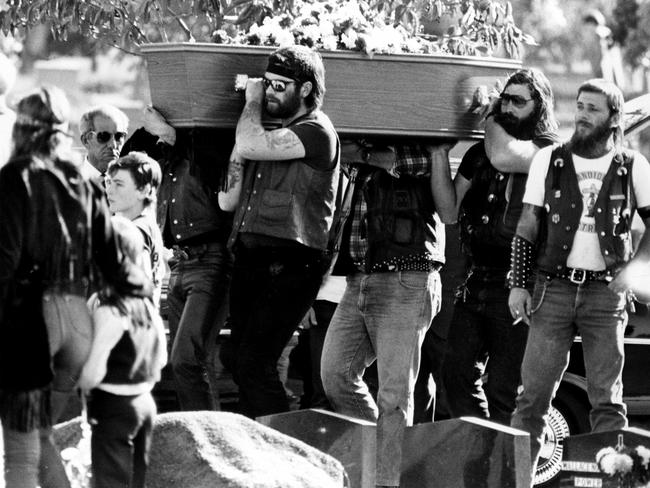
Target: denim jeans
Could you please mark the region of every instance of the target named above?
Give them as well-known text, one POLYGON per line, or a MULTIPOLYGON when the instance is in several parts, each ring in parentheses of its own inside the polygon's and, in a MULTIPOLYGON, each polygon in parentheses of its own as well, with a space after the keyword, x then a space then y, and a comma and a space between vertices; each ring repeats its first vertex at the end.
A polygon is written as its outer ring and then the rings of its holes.
POLYGON ((520 381, 520 370, 526 345, 528 326, 522 322, 514 326, 508 305, 509 290, 505 286, 505 273, 475 269, 460 290, 447 340, 447 344, 442 367, 442 375, 449 411, 452 417, 471 416, 488 419, 509 426, 520 381), (482 377, 487 372, 487 384, 483 385, 482 377))
POLYGON ((265 248, 241 249, 236 252, 230 295, 230 312, 231 338, 221 346, 221 361, 230 372, 239 387, 241 413, 252 418, 290 410, 285 390, 279 378, 277 364, 283 350, 316 297, 321 283, 324 266, 320 256, 308 250, 289 248, 265 248))
POLYGON ((96 389, 92 391, 88 407, 89 420, 92 426, 91 453, 94 488, 144 488, 153 428, 153 422, 156 412, 156 405, 150 393, 132 396, 120 396, 96 389))
POLYGON ((401 464, 402 440, 405 427, 413 422, 413 392, 420 362, 421 346, 432 319, 439 309, 441 288, 439 274, 435 272, 404 271, 365 274, 357 273, 348 277, 346 290, 328 329, 322 354, 321 371, 324 388, 330 403, 337 412, 377 423, 376 485, 399 485, 401 464), (363 373, 376 359, 379 386, 376 404, 363 378, 363 373))
POLYGON ((219 400, 216 382, 214 365, 217 358, 217 340, 227 314, 227 296, 232 266, 232 258, 224 245, 212 244, 203 253, 172 263, 169 285, 168 300, 169 313, 168 322, 173 341, 170 360, 174 374, 179 402, 182 410, 214 410, 219 408, 219 400))
POLYGON ((576 334, 581 334, 584 357, 588 396, 591 404, 590 419, 591 427, 593 432, 620 429, 627 426, 626 407, 622 399, 622 373, 624 361, 623 338, 627 318, 624 294, 612 292, 604 281, 587 281, 579 286, 565 279, 549 278, 541 273, 537 279, 532 299, 532 319, 522 367, 523 390, 517 398, 511 426, 530 432, 532 470, 534 474, 543 438, 543 431, 550 406, 568 364, 570 347, 576 334))

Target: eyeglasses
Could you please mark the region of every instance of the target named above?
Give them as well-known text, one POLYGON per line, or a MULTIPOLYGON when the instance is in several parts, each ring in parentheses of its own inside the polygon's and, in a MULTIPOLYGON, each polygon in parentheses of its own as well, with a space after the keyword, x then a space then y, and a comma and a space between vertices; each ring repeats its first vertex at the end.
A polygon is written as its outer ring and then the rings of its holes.
POLYGON ((294 81, 276 80, 274 79, 272 80, 265 77, 264 76, 263 81, 266 88, 271 87, 275 92, 279 93, 283 92, 287 89, 287 85, 293 83, 297 83, 294 81))
POLYGON ((102 144, 107 144, 113 137, 118 144, 125 140, 127 133, 120 131, 113 133, 106 131, 102 131, 98 132, 94 131, 90 131, 87 133, 94 133, 98 142, 102 144))
POLYGON ((522 108, 530 101, 534 99, 530 98, 525 98, 519 95, 515 95, 507 93, 501 93, 500 98, 503 103, 511 102, 516 108, 522 108))

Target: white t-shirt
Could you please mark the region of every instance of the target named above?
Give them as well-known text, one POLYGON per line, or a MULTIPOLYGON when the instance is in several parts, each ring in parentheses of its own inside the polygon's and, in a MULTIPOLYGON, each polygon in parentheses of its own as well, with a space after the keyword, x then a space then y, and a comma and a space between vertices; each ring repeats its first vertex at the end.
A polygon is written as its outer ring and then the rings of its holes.
MULTIPOLYGON (((578 229, 575 234, 571 250, 567 259, 567 267, 599 271, 606 268, 595 227, 594 206, 601 188, 603 179, 608 170, 614 155, 613 151, 604 156, 594 159, 586 159, 573 154, 573 160, 581 193, 583 197, 583 209, 578 229)), ((526 186, 523 202, 538 206, 544 206, 545 182, 553 147, 549 146, 539 150, 532 161, 526 186)), ((650 205, 650 165, 645 157, 639 153, 635 153, 632 174, 633 188, 638 207, 644 207, 650 205)))

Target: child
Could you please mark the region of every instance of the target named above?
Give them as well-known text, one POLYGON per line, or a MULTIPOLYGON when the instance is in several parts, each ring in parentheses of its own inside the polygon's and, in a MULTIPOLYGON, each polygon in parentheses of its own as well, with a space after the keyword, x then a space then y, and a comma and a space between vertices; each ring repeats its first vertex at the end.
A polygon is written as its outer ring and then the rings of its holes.
POLYGON ((163 243, 161 233, 156 222, 155 210, 156 206, 156 193, 161 181, 161 170, 159 164, 144 153, 133 151, 110 164, 107 170, 106 187, 106 192, 111 212, 126 217, 137 225, 144 237, 145 248, 150 258, 151 272, 151 278, 154 285, 154 304, 158 306, 165 272, 163 260, 163 243))
MULTIPOLYGON (((93 316, 95 331, 89 357, 82 371, 78 386, 85 391, 92 390, 88 412, 92 428, 91 453, 94 488, 143 488, 144 484, 153 424, 156 408, 151 392, 167 359, 164 329, 160 316, 146 292, 147 284, 144 280, 141 289, 107 287, 99 293, 93 316)), ((136 226, 126 218, 117 216, 112 218, 125 273, 137 275, 138 268, 145 259, 142 235, 136 226)))

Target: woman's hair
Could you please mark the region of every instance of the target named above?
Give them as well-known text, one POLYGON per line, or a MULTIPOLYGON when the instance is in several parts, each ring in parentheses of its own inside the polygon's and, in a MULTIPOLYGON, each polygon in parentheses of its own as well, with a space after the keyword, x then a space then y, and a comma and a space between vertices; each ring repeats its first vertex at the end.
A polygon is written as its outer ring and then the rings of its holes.
MULTIPOLYGON (((144 265, 145 259, 145 245, 142 233, 133 222, 123 216, 113 216, 111 220, 114 230, 116 240, 121 271, 119 274, 125 278, 121 283, 127 286, 113 285, 108 285, 98 294, 100 304, 114 306, 123 315, 130 319, 130 332, 135 341, 138 334, 146 334, 150 328, 155 326, 154 322, 157 311, 154 306, 149 291, 151 285, 145 275, 144 265), (141 282, 146 279, 141 287, 134 286, 135 283, 141 282)), ((152 366, 156 365, 165 345, 155 341, 149 343, 149 348, 140 348, 131 370, 132 373, 136 371, 145 358, 151 357, 155 360, 149 362, 152 366)))
POLYGON ((21 156, 35 154, 52 157, 56 155, 58 149, 62 142, 64 137, 70 137, 67 133, 70 107, 64 92, 56 87, 42 87, 37 91, 21 99, 16 108, 16 119, 13 130, 14 156, 21 156))

